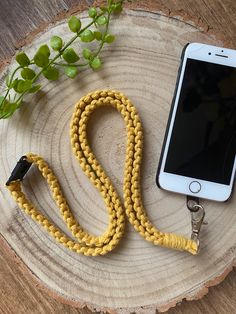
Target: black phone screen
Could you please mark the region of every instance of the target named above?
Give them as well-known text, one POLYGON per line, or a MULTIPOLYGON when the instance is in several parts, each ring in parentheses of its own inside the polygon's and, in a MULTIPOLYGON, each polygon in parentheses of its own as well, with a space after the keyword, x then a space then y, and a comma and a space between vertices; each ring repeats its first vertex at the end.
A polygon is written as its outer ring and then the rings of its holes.
POLYGON ((171 137, 168 150, 164 171, 170 173, 223 184, 229 185, 232 173, 236 152, 236 68, 192 59, 188 58, 187 61, 181 90, 171 137))

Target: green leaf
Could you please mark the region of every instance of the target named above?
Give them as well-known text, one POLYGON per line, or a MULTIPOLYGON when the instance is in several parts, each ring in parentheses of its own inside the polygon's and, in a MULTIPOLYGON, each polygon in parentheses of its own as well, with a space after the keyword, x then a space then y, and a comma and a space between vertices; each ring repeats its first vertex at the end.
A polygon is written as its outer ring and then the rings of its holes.
POLYGON ((17 85, 19 79, 17 78, 12 81, 14 82, 12 82, 10 87, 14 89, 16 91, 15 89, 17 85))
POLYGON ((98 25, 105 25, 108 21, 106 16, 100 16, 96 21, 98 25))
POLYGON ((84 49, 83 49, 82 53, 84 58, 88 60, 91 59, 92 55, 92 53, 90 49, 86 48, 84 49))
POLYGON ((43 75, 49 80, 57 80, 59 77, 59 73, 58 69, 54 68, 56 67, 51 67, 51 66, 49 67, 44 70, 43 71, 43 75))
POLYGON ((18 103, 9 103, 9 106, 8 107, 11 112, 11 113, 15 113, 14 112, 18 107, 18 103))
POLYGON ((33 80, 32 79, 34 78, 36 74, 32 69, 28 68, 24 68, 21 72, 21 75, 23 79, 33 80))
POLYGON ((53 36, 50 41, 50 44, 53 50, 58 51, 60 51, 63 45, 63 42, 61 37, 57 36, 53 36))
POLYGON ((90 63, 90 65, 93 70, 97 70, 101 68, 102 64, 102 63, 99 57, 95 57, 90 63))
POLYGON ((94 34, 91 30, 87 29, 81 33, 80 38, 82 42, 90 42, 94 40, 94 34))
POLYGON ((17 108, 17 104, 15 103, 9 103, 5 98, 5 101, 3 96, 0 96, 0 117, 1 119, 5 119, 11 116, 17 108), (4 100, 4 104, 3 102, 4 100))
POLYGON ((115 39, 115 36, 110 34, 107 34, 105 37, 104 42, 108 43, 112 43, 115 39))
POLYGON ((94 38, 99 41, 102 40, 103 35, 102 34, 102 33, 98 31, 94 31, 94 38))
POLYGON ((68 24, 68 25, 71 31, 76 33, 80 31, 79 30, 81 29, 81 23, 80 19, 79 19, 75 16, 73 16, 69 19, 68 24))
POLYGON ((114 3, 116 4, 112 4, 111 8, 113 12, 117 14, 121 13, 123 8, 122 9, 122 4, 120 3, 114 3))
POLYGON ((29 93, 36 93, 41 87, 41 85, 39 84, 37 85, 35 85, 30 88, 29 93))
POLYGON ((46 66, 47 66, 48 62, 49 64, 49 60, 48 56, 38 51, 35 55, 34 57, 34 61, 35 63, 38 67, 42 67, 42 68, 46 66))
POLYGON ((13 114, 16 110, 18 108, 18 104, 16 103, 8 103, 8 105, 6 107, 5 112, 6 112, 3 118, 5 119, 8 118, 13 115, 13 114))
POLYGON ((43 54, 48 57, 50 56, 50 50, 47 44, 45 44, 39 47, 41 48, 38 49, 38 53, 43 54))
POLYGON ((24 52, 21 52, 17 54, 16 57, 16 61, 17 61, 19 65, 24 66, 28 66, 30 63, 30 61, 28 57, 24 52))
POLYGON ((78 73, 78 69, 74 66, 69 66, 65 68, 65 73, 68 77, 73 79, 74 78, 75 78, 78 73))
POLYGON ((97 10, 93 7, 91 7, 88 12, 90 17, 93 18, 95 18, 97 15, 97 10))
POLYGON ((18 93, 23 93, 29 90, 30 90, 31 86, 32 86, 32 82, 29 80, 23 80, 19 79, 17 82, 16 87, 15 85, 14 90, 18 93))
POLYGON ((48 46, 48 45, 45 44, 41 46, 40 47, 36 53, 34 57, 34 61, 37 66, 40 67, 45 67, 49 62, 50 50, 48 46))
POLYGON ((79 56, 77 54, 74 50, 73 48, 67 48, 63 53, 62 55, 65 61, 69 63, 74 63, 79 60, 79 56))

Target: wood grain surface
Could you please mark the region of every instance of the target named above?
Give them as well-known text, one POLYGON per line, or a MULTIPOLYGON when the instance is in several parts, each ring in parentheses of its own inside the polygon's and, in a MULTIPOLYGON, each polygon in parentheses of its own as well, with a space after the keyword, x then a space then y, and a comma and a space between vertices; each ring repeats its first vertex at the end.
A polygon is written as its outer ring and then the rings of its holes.
MULTIPOLYGON (((0 294, 1 298, 0 305, 0 313, 3 314, 59 314, 91 314, 90 310, 86 308, 82 309, 75 308, 69 305, 60 303, 51 297, 44 291, 43 291, 33 284, 28 276, 25 276, 25 273, 21 266, 17 261, 17 257, 9 258, 9 252, 5 246, 0 245, 0 283, 0 294)), ((235 292, 236 290, 236 270, 235 268, 222 283, 217 286, 210 288, 208 294, 201 299, 196 301, 184 301, 175 308, 169 310, 168 314, 200 314, 204 313, 217 314, 235 314, 236 302, 235 292)))
MULTIPOLYGON (((29 279, 23 277, 21 269, 17 269, 17 263, 13 262, 2 248, 2 260, 0 274, 1 283, 0 291, 2 295, 0 306, 0 313, 11 313, 17 310, 17 313, 61 313, 79 313, 82 311, 58 303, 35 288, 29 279), (37 301, 38 307, 34 306, 37 301)), ((207 25, 215 31, 220 36, 225 37, 230 46, 234 48, 235 36, 235 25, 226 22, 225 17, 222 21, 222 17, 217 10, 222 9, 220 2, 216 1, 211 4, 213 11, 208 8, 209 12, 207 14, 206 9, 210 5, 199 1, 190 7, 190 2, 181 1, 181 6, 176 5, 177 1, 166 1, 165 3, 169 10, 160 2, 160 7, 168 13, 177 12, 183 16, 183 9, 191 15, 196 17, 197 12, 203 21, 202 25, 207 25), (227 25, 227 33, 220 31, 218 23, 220 22, 223 28, 223 24, 227 25), (185 8, 182 7, 185 2, 185 8), (216 18, 212 12, 215 12, 216 18), (202 16, 198 13, 201 12, 202 16)), ((210 294, 202 300, 197 302, 185 303, 180 307, 169 311, 175 313, 191 313, 189 312, 200 313, 204 312, 213 313, 234 313, 236 297, 233 292, 235 289, 235 271, 233 271, 225 282, 218 287, 212 288, 210 294)), ((1 41, 7 44, 1 45, 2 60, 8 58, 14 51, 14 45, 19 46, 15 41, 22 40, 27 31, 35 29, 40 24, 54 19, 52 8, 56 8, 57 13, 63 12, 63 9, 67 9, 79 3, 71 2, 70 3, 55 1, 54 5, 51 9, 47 7, 48 2, 44 5, 40 4, 37 9, 42 12, 37 17, 33 14, 30 22, 25 23, 25 19, 16 27, 22 29, 22 35, 17 38, 19 31, 14 36, 14 32, 8 25, 8 30, 0 33, 4 35, 1 41), (11 41, 6 39, 6 33, 10 30, 14 39, 11 41), (36 18, 35 26, 32 18, 36 18)), ((232 10, 233 2, 231 7, 229 2, 224 2, 224 8, 228 15, 228 22, 235 14, 235 10, 232 10)), ((14 1, 8 14, 8 16, 13 12, 14 5, 18 4, 17 13, 18 15, 22 9, 18 1, 14 1)), ((7 19, 1 18, 2 27, 3 31, 7 19)), ((26 16, 30 16, 30 12, 28 12, 26 16)), ((5 10, 0 9, 1 13, 5 10)), ((86 313, 85 309, 82 313, 86 313)), ((8 8, 8 5, 4 5, 8 8)), ((8 18, 8 24, 10 19, 8 18)))
MULTIPOLYGON (((0 0, 0 37, 1 41, 0 50, 0 60, 9 59, 16 51, 24 42, 25 37, 31 33, 43 28, 49 22, 61 19, 62 16, 82 9, 91 4, 97 1, 89 0, 37 0, 0 0)), ((235 47, 236 37, 236 1, 232 0, 156 0, 156 6, 159 6, 166 14, 183 15, 189 20, 196 19, 199 23, 203 22, 211 30, 223 36, 231 48, 235 47)), ((150 7, 150 0, 135 0, 136 3, 142 3, 142 6, 150 7)))

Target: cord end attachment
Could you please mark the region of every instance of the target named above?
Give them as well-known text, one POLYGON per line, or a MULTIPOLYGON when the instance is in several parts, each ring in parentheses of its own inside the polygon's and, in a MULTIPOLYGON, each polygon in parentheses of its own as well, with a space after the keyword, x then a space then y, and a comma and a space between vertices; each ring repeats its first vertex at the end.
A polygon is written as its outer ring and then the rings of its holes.
POLYGON ((28 162, 26 156, 22 156, 13 170, 7 182, 6 183, 7 186, 13 181, 19 180, 22 181, 25 175, 28 171, 32 164, 33 163, 28 162))
POLYGON ((202 224, 204 224, 205 211, 202 205, 199 204, 199 200, 197 197, 187 196, 187 206, 191 213, 192 232, 191 239, 195 241, 196 242, 198 246, 198 250, 197 253, 199 253, 200 248, 200 244, 199 237, 202 224))

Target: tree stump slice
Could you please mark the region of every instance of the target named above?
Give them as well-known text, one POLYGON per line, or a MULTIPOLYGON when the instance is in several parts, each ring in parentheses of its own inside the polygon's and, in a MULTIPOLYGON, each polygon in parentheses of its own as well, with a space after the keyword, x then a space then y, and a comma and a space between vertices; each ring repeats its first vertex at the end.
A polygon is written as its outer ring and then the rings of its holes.
MULTIPOLYGON (((36 95, 27 97, 27 103, 9 120, 1 121, 0 126, 2 166, 0 170, 1 190, 1 201, 0 221, 1 235, 22 265, 31 275, 34 282, 59 300, 80 307, 88 306, 91 310, 106 311, 113 313, 154 313, 158 310, 165 311, 185 299, 189 300, 201 298, 207 291, 209 286, 219 283, 235 265, 236 247, 235 233, 236 219, 235 203, 236 195, 227 203, 219 203, 204 201, 208 226, 203 227, 201 238, 202 248, 198 256, 154 246, 146 241, 127 223, 125 235, 120 244, 114 251, 104 256, 96 257, 87 257, 70 251, 59 244, 41 227, 17 207, 4 185, 19 157, 30 151, 37 153, 44 157, 58 177, 64 193, 72 210, 82 226, 91 233, 98 235, 104 232, 108 223, 107 211, 100 196, 79 167, 70 147, 69 126, 75 103, 88 92, 99 89, 115 89, 121 91, 132 100, 139 112, 144 127, 144 156, 142 168, 142 189, 144 204, 151 221, 162 231, 178 233, 190 237, 191 232, 190 215, 186 207, 186 197, 160 190, 155 183, 156 172, 171 102, 174 91, 181 52, 186 42, 201 42, 218 45, 223 45, 222 41, 198 29, 194 24, 179 18, 165 16, 159 12, 150 12, 143 10, 125 10, 120 18, 112 21, 111 32, 117 36, 116 42, 103 51, 104 64, 103 69, 96 73, 89 69, 83 70, 80 76, 73 81, 62 76, 59 82, 49 84, 43 80, 45 87, 36 95)), ((96 111, 92 117, 89 126, 89 140, 96 155, 122 197, 122 187, 126 140, 125 126, 121 116, 112 108, 103 108, 96 111)), ((32 168, 24 183, 25 191, 36 206, 62 229, 65 233, 70 234, 63 222, 46 184, 36 169, 32 168)), ((60 34, 66 41, 70 36, 65 20, 49 27, 24 49, 32 56, 39 45, 48 41, 53 34, 60 34)), ((79 15, 85 24, 88 20, 84 12, 79 15)), ((1 82, 5 78, 8 68, 1 73, 1 82)), ((9 68, 15 66, 14 61, 9 68)))

